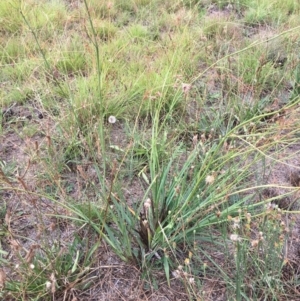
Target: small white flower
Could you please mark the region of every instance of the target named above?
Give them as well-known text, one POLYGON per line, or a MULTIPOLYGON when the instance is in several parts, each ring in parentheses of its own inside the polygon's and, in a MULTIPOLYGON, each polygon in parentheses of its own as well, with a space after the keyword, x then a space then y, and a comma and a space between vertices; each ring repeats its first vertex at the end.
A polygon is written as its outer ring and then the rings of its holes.
POLYGON ((194 284, 195 283, 195 279, 193 278, 189 278, 189 282, 190 284, 194 284))
POLYGON ((34 264, 30 264, 29 266, 32 270, 33 269, 35 268, 34 264))
POLYGON ((276 205, 273 203, 269 203, 265 205, 267 210, 271 210, 269 211, 274 210, 278 208, 277 205, 276 205))
POLYGON ((230 240, 234 241, 235 242, 241 241, 241 237, 239 235, 235 234, 231 234, 230 236, 230 240))
POLYGON ((46 281, 45 285, 47 290, 50 290, 52 285, 50 281, 46 281))
POLYGON ((213 175, 208 175, 205 180, 206 184, 212 184, 214 182, 215 178, 213 175))
POLYGON ((108 122, 112 124, 116 123, 117 120, 115 116, 111 115, 110 117, 109 115, 108 122))

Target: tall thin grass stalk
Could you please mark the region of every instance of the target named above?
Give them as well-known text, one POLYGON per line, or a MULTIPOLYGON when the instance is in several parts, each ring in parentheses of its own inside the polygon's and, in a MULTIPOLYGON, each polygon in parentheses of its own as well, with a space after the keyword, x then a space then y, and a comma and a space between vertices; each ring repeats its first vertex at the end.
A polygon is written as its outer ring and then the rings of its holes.
POLYGON ((102 165, 104 177, 102 177, 102 187, 105 187, 106 164, 106 154, 105 145, 104 124, 104 107, 103 103, 102 86, 102 69, 100 59, 100 50, 99 45, 97 41, 97 37, 96 33, 90 13, 88 5, 86 0, 84 0, 84 3, 88 18, 91 28, 92 36, 88 35, 94 47, 96 55, 97 72, 98 88, 98 94, 99 98, 98 100, 100 109, 99 112, 99 117, 100 121, 99 126, 99 133, 102 155, 101 153, 102 159, 102 165))

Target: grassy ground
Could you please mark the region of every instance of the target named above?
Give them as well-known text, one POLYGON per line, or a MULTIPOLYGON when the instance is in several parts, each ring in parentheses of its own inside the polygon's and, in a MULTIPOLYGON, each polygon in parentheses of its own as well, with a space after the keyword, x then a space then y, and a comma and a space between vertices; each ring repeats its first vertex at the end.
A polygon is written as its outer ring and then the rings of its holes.
POLYGON ((298 300, 300 295, 299 280, 300 241, 299 197, 300 177, 300 114, 300 2, 296 0, 219 0, 82 0, 9 0, 0 2, 0 98, 2 110, 0 117, 0 300, 298 300))

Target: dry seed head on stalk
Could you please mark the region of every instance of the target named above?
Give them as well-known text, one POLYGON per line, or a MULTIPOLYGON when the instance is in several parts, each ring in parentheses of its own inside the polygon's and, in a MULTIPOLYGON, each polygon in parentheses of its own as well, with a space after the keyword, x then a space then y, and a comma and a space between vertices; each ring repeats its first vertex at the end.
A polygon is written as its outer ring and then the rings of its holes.
POLYGON ((233 223, 232 227, 233 229, 237 229, 240 228, 240 219, 238 217, 234 217, 236 218, 233 218, 233 223))
POLYGON ((143 220, 142 223, 145 228, 148 228, 149 226, 149 225, 147 220, 143 220))
POLYGON ((190 259, 188 258, 187 257, 184 261, 185 265, 189 265, 190 263, 190 259))
POLYGON ((0 272, 0 291, 5 288, 6 279, 6 275, 3 269, 1 267, 0 272))
POLYGON ((11 210, 12 209, 8 208, 5 215, 5 219, 4 220, 6 225, 10 228, 11 214, 11 210))
POLYGON ((261 234, 259 237, 259 241, 263 241, 264 239, 264 238, 261 234))
POLYGON ((251 243, 252 248, 253 247, 257 247, 259 243, 259 240, 252 240, 251 243))
POLYGON ((36 249, 37 249, 41 246, 37 245, 32 245, 30 248, 30 249, 25 257, 25 261, 28 263, 31 263, 35 255, 36 251, 36 249))
POLYGON ((146 211, 150 208, 151 208, 152 204, 151 199, 149 198, 145 200, 147 201, 144 202, 144 207, 146 211))
POLYGON ((11 239, 10 242, 11 247, 14 251, 18 251, 21 247, 18 241, 14 239, 11 239))
POLYGON ((46 135, 47 142, 47 146, 50 147, 51 147, 51 143, 52 145, 51 141, 51 137, 48 135, 46 135))
POLYGON ((51 273, 50 277, 51 285, 51 293, 53 293, 53 295, 56 291, 56 278, 54 273, 51 273))
POLYGON ((57 226, 55 222, 51 222, 49 226, 49 231, 52 232, 56 229, 56 225, 57 226))
POLYGON ((107 9, 109 9, 110 10, 113 6, 113 4, 110 0, 107 4, 107 9))
POLYGON ((230 240, 234 241, 235 242, 240 242, 242 240, 240 236, 236 234, 231 234, 230 236, 230 240))
POLYGON ((208 175, 205 180, 206 184, 211 184, 215 181, 215 177, 212 175, 208 175))
POLYGON ((182 83, 182 90, 185 95, 187 95, 189 92, 192 86, 191 84, 182 83))
POLYGON ((189 282, 190 284, 194 284, 195 283, 195 279, 193 278, 189 278, 189 282))
POLYGON ((271 203, 266 204, 265 206, 267 210, 268 211, 272 211, 278 209, 278 205, 275 204, 270 202, 271 203))
POLYGON ((193 136, 192 141, 194 147, 196 147, 198 142, 198 134, 197 134, 193 136))
POLYGON ((179 270, 176 270, 172 271, 172 273, 173 277, 177 279, 181 277, 180 275, 180 271, 179 270))

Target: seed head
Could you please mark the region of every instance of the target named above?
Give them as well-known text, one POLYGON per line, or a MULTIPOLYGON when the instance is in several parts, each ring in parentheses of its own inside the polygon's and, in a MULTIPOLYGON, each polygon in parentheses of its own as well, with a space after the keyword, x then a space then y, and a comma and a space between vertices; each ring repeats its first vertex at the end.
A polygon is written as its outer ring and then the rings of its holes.
POLYGON ((182 90, 185 95, 187 95, 189 92, 192 86, 191 84, 182 83, 182 90))
POLYGON ((194 147, 196 147, 198 142, 198 134, 197 134, 193 136, 192 141, 194 147))
POLYGON ((214 182, 215 178, 213 175, 208 175, 205 180, 206 184, 212 184, 214 182))
POLYGON ((4 287, 5 289, 6 279, 6 274, 5 272, 1 267, 0 272, 0 292, 4 287))
POLYGON ((111 115, 110 117, 109 115, 108 121, 111 125, 112 124, 116 123, 117 120, 115 116, 111 115))
POLYGON ((251 246, 254 247, 258 246, 259 242, 259 240, 252 240, 251 242, 251 246))
POLYGON ((235 229, 241 228, 240 227, 240 219, 238 217, 234 217, 236 218, 233 218, 234 224, 233 222, 232 228, 235 229))
POLYGON ((190 284, 194 284, 195 283, 195 279, 193 278, 189 278, 189 282, 190 284))
POLYGON ((175 278, 180 278, 180 271, 178 270, 174 270, 172 273, 172 274, 174 277, 175 278))
POLYGON ((149 197, 144 203, 144 206, 145 210, 149 210, 147 209, 151 208, 151 203, 152 205, 151 200, 149 197))
POLYGON ((230 236, 230 240, 234 241, 235 242, 240 242, 241 241, 241 237, 239 235, 235 234, 231 234, 230 236))
POLYGON ((52 285, 50 281, 46 281, 45 285, 47 290, 50 290, 52 285))

